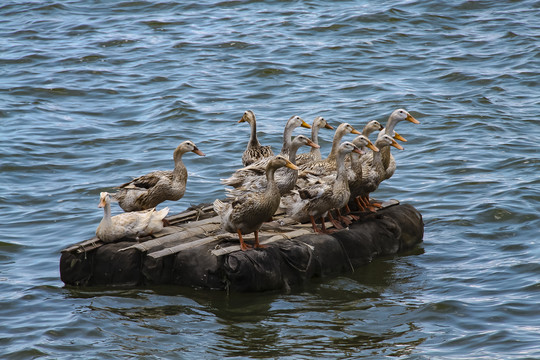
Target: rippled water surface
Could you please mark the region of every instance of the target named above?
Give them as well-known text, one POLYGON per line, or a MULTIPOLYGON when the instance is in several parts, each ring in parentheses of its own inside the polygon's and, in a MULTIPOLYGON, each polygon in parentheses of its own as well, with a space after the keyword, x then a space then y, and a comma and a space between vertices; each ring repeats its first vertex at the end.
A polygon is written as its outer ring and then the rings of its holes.
MULTIPOLYGON (((293 1, 202 1, 185 4, 167 1, 6 1, 0 3, 0 121, 1 190, 0 195, 0 357, 8 359, 49 358, 269 358, 460 358, 511 359, 540 358, 540 214, 539 122, 540 14, 538 1, 293 1), (225 195, 219 180, 240 166, 240 157, 250 133, 246 124, 236 124, 246 108, 257 114, 260 141, 278 150, 284 123, 294 113, 309 121, 321 114, 334 125, 346 121, 359 128, 372 118, 382 122, 397 107, 407 108, 422 124, 398 124, 397 131, 408 139, 403 152, 394 151, 399 169, 374 195, 379 198, 397 198, 421 210, 425 223, 424 243, 414 252, 377 260, 351 274, 322 280, 288 293, 234 294, 168 287, 147 289, 67 289, 60 280, 58 266, 61 248, 92 236, 103 213, 97 207, 99 193, 154 169, 172 169, 172 151, 182 140, 191 139, 208 155, 203 158, 187 154, 184 158, 190 174, 186 196, 178 202, 166 202, 173 212, 225 195)), ((320 137, 323 153, 328 152, 332 134, 323 130, 320 137)))

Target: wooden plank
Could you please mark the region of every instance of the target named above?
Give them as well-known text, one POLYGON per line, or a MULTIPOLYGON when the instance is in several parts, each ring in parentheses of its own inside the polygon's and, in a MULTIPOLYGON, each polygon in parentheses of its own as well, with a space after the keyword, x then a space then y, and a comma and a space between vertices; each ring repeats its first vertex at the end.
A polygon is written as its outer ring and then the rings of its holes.
MULTIPOLYGON (((288 239, 292 239, 298 237, 302 235, 313 234, 313 230, 303 229, 299 229, 290 232, 282 233, 273 236, 267 239, 259 242, 263 245, 272 243, 279 240, 288 239)), ((233 245, 224 248, 216 249, 211 251, 212 254, 216 256, 220 256, 228 254, 236 251, 240 251, 241 249, 239 245, 233 245)), ((305 245, 309 247, 313 250, 313 246, 307 244, 305 245)), ((331 227, 330 223, 327 227, 331 227)))
POLYGON ((154 252, 148 254, 147 256, 157 259, 159 258, 177 253, 183 250, 189 249, 220 240, 218 236, 211 236, 181 244, 167 248, 154 252))
POLYGON ((105 243, 96 237, 93 237, 93 238, 86 240, 76 244, 70 246, 60 251, 63 252, 71 252, 76 251, 77 253, 81 253, 93 250, 103 245, 105 243))
POLYGON ((166 246, 167 244, 174 243, 184 240, 187 240, 196 236, 200 236, 202 234, 207 234, 215 231, 220 229, 220 224, 212 223, 205 224, 200 224, 194 227, 189 228, 155 239, 150 240, 142 243, 138 243, 128 247, 118 250, 123 251, 130 249, 136 249, 143 252, 146 252, 151 249, 158 246, 166 246))
POLYGON ((213 212, 213 206, 208 206, 206 207, 200 209, 194 210, 193 210, 185 212, 170 216, 166 218, 170 223, 175 223, 180 222, 184 220, 186 220, 192 217, 196 217, 196 216, 211 212, 213 212))

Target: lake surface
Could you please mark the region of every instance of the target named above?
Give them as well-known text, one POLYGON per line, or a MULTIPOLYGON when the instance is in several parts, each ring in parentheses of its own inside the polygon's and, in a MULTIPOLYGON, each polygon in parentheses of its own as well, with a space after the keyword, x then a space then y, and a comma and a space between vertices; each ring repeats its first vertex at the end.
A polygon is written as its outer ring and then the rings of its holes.
MULTIPOLYGON (((55 358, 217 359, 221 357, 299 359, 326 358, 481 359, 540 359, 540 91, 540 1, 320 1, 201 1, 183 5, 170 1, 4 1, 0 3, 0 140, 0 323, 0 357, 4 359, 55 358), (260 141, 279 151, 283 125, 295 113, 309 122, 321 114, 334 126, 345 121, 358 128, 374 118, 384 123, 394 108, 407 108, 422 124, 400 123, 395 129, 408 139, 403 152, 394 151, 398 169, 373 195, 380 199, 395 198, 415 206, 425 217, 425 242, 412 253, 377 260, 351 274, 317 281, 289 293, 237 294, 168 287, 146 289, 66 288, 59 277, 60 250, 71 244, 92 237, 103 213, 98 207, 99 193, 152 170, 173 168, 172 151, 182 140, 192 139, 207 156, 185 155, 184 159, 190 175, 183 200, 163 203, 175 214, 189 206, 225 196, 220 180, 239 168, 241 154, 249 136, 249 126, 236 123, 247 108, 257 115, 260 141)), ((320 134, 323 154, 328 153, 333 133, 323 129, 320 134)), ((305 128, 294 132, 310 134, 305 128)))

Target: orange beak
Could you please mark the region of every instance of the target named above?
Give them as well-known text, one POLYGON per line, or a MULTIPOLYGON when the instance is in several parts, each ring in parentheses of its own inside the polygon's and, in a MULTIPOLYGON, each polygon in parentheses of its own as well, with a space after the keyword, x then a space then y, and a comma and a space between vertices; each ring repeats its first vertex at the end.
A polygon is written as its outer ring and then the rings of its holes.
POLYGON ((325 126, 326 130, 327 129, 333 130, 334 128, 330 125, 327 123, 325 126))
POLYGON ((193 150, 191 151, 200 156, 205 156, 205 154, 197 148, 196 148, 193 150))
POLYGON ((393 139, 391 140, 393 141, 391 145, 392 146, 400 150, 403 150, 403 147, 399 144, 393 139))
POLYGON ((319 145, 314 143, 313 141, 309 140, 307 144, 307 145, 312 147, 315 148, 320 148, 320 146, 319 145))
POLYGON ((362 135, 360 134, 362 133, 357 130, 353 128, 354 129, 350 132, 353 134, 362 135))
POLYGON ((367 147, 371 149, 371 150, 375 152, 379 152, 379 149, 370 141, 367 145, 367 147))
POLYGON ((293 170, 298 170, 299 168, 291 162, 288 159, 287 162, 285 166, 293 170))
POLYGON ((301 127, 305 127, 306 128, 311 129, 311 125, 310 125, 303 120, 302 121, 301 127))
POLYGON ((407 120, 415 124, 419 124, 421 123, 412 116, 413 115, 408 114, 406 118, 406 120, 407 120))
POLYGON ((399 140, 403 142, 407 142, 407 140, 399 134, 398 133, 394 131, 394 139, 395 139, 399 140))

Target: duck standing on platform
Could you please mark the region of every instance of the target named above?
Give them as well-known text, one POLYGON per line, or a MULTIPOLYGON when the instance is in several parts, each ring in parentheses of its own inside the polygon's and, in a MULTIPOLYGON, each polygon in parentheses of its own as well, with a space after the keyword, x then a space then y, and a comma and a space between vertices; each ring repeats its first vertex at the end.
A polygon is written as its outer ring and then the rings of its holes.
MULTIPOLYGON (((421 123, 417 120, 404 109, 397 109, 392 112, 387 121, 386 126, 383 130, 380 131, 379 136, 385 134, 390 136, 398 140, 406 142, 407 140, 400 135, 394 131, 395 126, 400 122, 406 120, 415 124, 421 123)), ((382 160, 383 162, 386 174, 385 175, 384 180, 388 179, 394 174, 396 167, 395 159, 391 154, 390 148, 387 147, 381 151, 382 160)))
POLYGON ((148 210, 122 213, 111 217, 110 194, 106 192, 100 192, 100 203, 97 207, 104 208, 104 215, 96 231, 96 236, 101 240, 106 243, 125 238, 137 238, 147 236, 162 230, 164 225, 163 220, 167 215, 169 211, 168 207, 158 211, 153 208, 148 210))
POLYGON ((242 160, 243 166, 247 166, 261 159, 270 157, 275 156, 270 146, 265 146, 261 145, 257 138, 256 127, 256 121, 255 114, 250 110, 246 110, 241 118, 237 123, 248 122, 251 127, 251 132, 250 139, 244 152, 242 156, 242 160))
POLYGON ((119 186, 119 190, 114 194, 112 194, 112 199, 117 201, 122 209, 127 212, 144 210, 156 207, 157 205, 166 200, 176 201, 182 198, 185 192, 188 175, 187 169, 182 161, 182 155, 188 152, 193 152, 201 157, 206 155, 191 141, 188 140, 181 143, 175 150, 173 156, 175 164, 174 170, 170 171, 155 171, 145 175, 136 178, 127 183, 119 186))
POLYGON ((259 244, 258 233, 259 229, 264 222, 271 218, 278 208, 280 201, 280 193, 274 178, 275 171, 284 166, 297 171, 297 167, 284 157, 279 155, 272 158, 268 163, 266 170, 267 186, 263 192, 252 192, 236 199, 230 203, 225 203, 218 199, 214 200, 214 209, 217 214, 221 216, 221 225, 224 230, 233 233, 238 233, 241 250, 247 250, 248 246, 244 242, 242 235, 253 232, 255 236, 255 248, 259 248, 263 247, 259 244))
POLYGON ((357 204, 360 208, 364 208, 369 210, 373 210, 372 205, 380 208, 380 204, 376 203, 371 203, 369 199, 369 194, 377 189, 381 182, 385 180, 387 173, 383 163, 382 152, 390 146, 392 146, 403 151, 403 147, 396 142, 391 136, 381 133, 375 143, 375 145, 379 150, 379 152, 373 152, 370 157, 368 157, 366 161, 361 164, 363 176, 362 186, 354 193, 357 197, 357 204))
POLYGON ((350 165, 347 169, 350 192, 351 192, 350 198, 355 200, 357 205, 361 211, 365 207, 358 197, 359 195, 364 193, 364 189, 368 180, 367 175, 363 169, 365 161, 369 155, 367 150, 370 149, 374 152, 379 152, 379 149, 364 135, 359 135, 351 142, 356 146, 365 154, 361 156, 356 153, 351 153, 349 157, 350 161, 350 165))
MULTIPOLYGON (((328 177, 311 177, 312 180, 308 180, 306 187, 293 191, 294 195, 284 198, 282 202, 286 206, 286 211, 294 219, 300 222, 305 221, 308 217, 311 221, 314 232, 328 232, 324 223, 324 219, 331 209, 340 209, 348 203, 350 196, 350 192, 345 164, 345 156, 351 152, 355 152, 361 155, 362 153, 360 149, 350 142, 344 142, 338 148, 336 163, 337 171, 334 179, 330 174, 328 177), (321 230, 318 229, 314 218, 321 218, 321 230)), ((331 220, 336 227, 340 227, 338 222, 331 220)))

